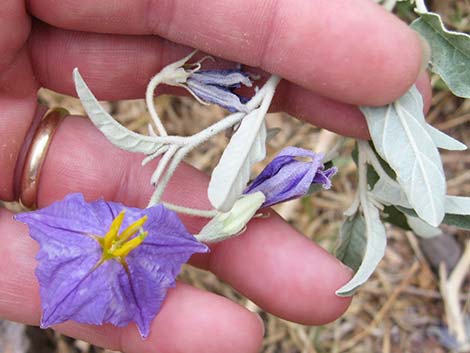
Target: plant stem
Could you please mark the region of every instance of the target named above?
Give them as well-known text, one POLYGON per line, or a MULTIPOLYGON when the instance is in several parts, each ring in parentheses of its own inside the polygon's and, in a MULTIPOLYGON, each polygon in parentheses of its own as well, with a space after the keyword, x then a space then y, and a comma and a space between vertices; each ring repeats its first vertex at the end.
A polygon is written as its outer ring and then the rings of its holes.
POLYGON ((161 203, 167 208, 178 213, 187 214, 187 215, 196 216, 204 218, 212 218, 216 216, 218 212, 217 210, 203 210, 181 206, 165 202, 161 203))
POLYGON ((146 92, 146 104, 152 119, 161 137, 162 136, 168 136, 167 132, 161 121, 155 108, 154 99, 154 92, 156 88, 161 82, 161 74, 159 73, 153 77, 150 81, 147 87, 146 92))
POLYGON ((152 185, 156 185, 158 181, 163 173, 167 165, 177 150, 177 146, 172 145, 159 161, 150 181, 152 185))
POLYGON ((162 179, 156 188, 151 198, 147 207, 150 207, 160 202, 160 200, 169 181, 176 169, 179 164, 191 149, 186 146, 177 151, 174 156, 173 159, 168 167, 166 172, 162 179))

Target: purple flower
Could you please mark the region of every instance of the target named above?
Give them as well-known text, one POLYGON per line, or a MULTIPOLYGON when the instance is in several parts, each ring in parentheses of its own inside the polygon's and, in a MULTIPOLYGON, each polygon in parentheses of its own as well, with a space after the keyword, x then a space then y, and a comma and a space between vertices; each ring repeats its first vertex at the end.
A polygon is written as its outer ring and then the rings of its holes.
POLYGON ((15 218, 29 226, 31 237, 39 243, 40 249, 37 256, 38 264, 36 273, 40 286, 42 309, 41 327, 43 328, 69 320, 74 320, 81 323, 99 325, 109 322, 117 326, 125 326, 134 320, 143 338, 148 336, 151 322, 159 310, 169 288, 175 286, 175 278, 179 273, 181 265, 187 261, 192 254, 205 252, 209 249, 189 234, 175 213, 166 209, 161 204, 147 209, 130 208, 118 203, 101 200, 87 203, 81 194, 70 194, 65 199, 40 210, 16 215, 15 218))
POLYGON ((232 112, 248 112, 245 104, 249 99, 238 95, 233 91, 243 85, 250 87, 253 85, 247 73, 237 69, 231 70, 201 70, 193 72, 186 80, 186 85, 190 92, 205 103, 209 103, 216 104, 232 112))
POLYGON ((320 185, 325 189, 329 189, 331 186, 330 178, 336 173, 337 169, 333 167, 326 170, 322 162, 323 155, 314 153, 314 152, 300 148, 292 147, 287 147, 282 150, 266 167, 247 188, 243 194, 248 194, 260 191, 266 196, 266 200, 261 207, 267 207, 285 201, 306 195, 311 187, 315 185, 320 185))

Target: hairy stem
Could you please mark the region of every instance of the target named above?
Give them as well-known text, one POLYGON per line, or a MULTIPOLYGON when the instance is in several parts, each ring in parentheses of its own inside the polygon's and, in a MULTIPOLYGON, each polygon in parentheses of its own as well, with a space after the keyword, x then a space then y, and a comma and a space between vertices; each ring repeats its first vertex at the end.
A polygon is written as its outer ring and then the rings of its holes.
POLYGON ((192 208, 182 206, 169 203, 165 202, 161 203, 167 208, 178 213, 205 218, 212 218, 216 216, 218 212, 214 209, 215 210, 203 210, 192 208))

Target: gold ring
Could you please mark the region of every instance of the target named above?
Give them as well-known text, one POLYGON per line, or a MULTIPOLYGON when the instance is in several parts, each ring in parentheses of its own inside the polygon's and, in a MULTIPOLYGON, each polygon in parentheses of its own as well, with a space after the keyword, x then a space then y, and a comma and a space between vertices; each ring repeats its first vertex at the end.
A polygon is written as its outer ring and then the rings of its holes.
POLYGON ((65 108, 55 108, 48 111, 40 122, 33 136, 26 154, 19 184, 19 202, 25 207, 29 209, 35 209, 37 205, 37 197, 40 174, 52 139, 57 129, 61 122, 69 113, 65 108))

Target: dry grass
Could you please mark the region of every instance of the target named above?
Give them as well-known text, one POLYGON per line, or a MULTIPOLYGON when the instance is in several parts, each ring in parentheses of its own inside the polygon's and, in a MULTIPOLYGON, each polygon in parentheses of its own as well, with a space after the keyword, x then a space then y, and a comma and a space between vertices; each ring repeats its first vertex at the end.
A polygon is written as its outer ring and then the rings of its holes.
MULTIPOLYGON (((223 295, 260 314, 265 322, 266 330, 263 353, 380 352, 386 353, 411 352, 450 352, 439 342, 436 332, 442 332, 441 328, 449 324, 446 320, 445 304, 439 288, 439 275, 424 256, 419 241, 414 235, 388 226, 389 244, 384 258, 373 277, 359 290, 346 314, 334 323, 320 327, 307 327, 282 320, 265 312, 212 275, 186 266, 181 276, 186 281, 194 285, 223 295)), ((277 207, 277 211, 291 224, 330 252, 334 249, 343 212, 352 201, 355 189, 355 167, 350 157, 353 141, 347 141, 336 164, 340 167, 340 174, 335 177, 333 190, 322 192, 311 198, 293 201, 277 207)), ((189 98, 158 97, 158 105, 165 124, 170 132, 189 135, 221 118, 225 113, 217 107, 201 106, 189 98)), ((435 87, 433 102, 428 118, 436 127, 470 145, 470 101, 457 98, 441 88, 441 82, 434 76, 432 80, 435 87)), ((270 141, 268 150, 271 154, 286 145, 296 145, 315 150, 324 150, 332 146, 331 135, 283 114, 271 114, 268 119, 269 127, 282 127, 281 132, 270 141)), ((448 180, 448 189, 451 194, 470 195, 470 154, 466 152, 443 152, 443 159, 448 180)), ((148 118, 143 101, 107 103, 107 108, 119 120, 133 130, 145 132, 148 118)), ((449 26, 464 31, 470 30, 468 1, 434 1, 433 5, 441 13, 449 26)), ((210 172, 228 140, 222 134, 192 153, 187 161, 199 169, 210 172)), ((88 352, 100 350, 80 341, 71 340, 55 334, 52 338, 59 352, 88 352)), ((77 100, 60 96, 48 91, 41 91, 41 99, 50 104, 59 104, 78 114, 84 114, 77 100)), ((468 278, 459 298, 464 312, 470 315, 470 284, 468 278)), ((462 245, 469 235, 455 228, 445 226, 444 231, 462 245)))

